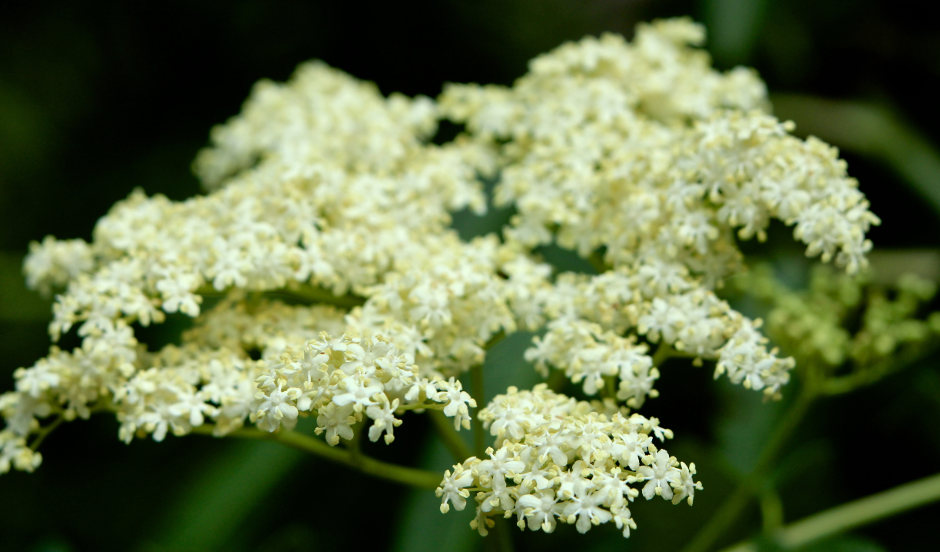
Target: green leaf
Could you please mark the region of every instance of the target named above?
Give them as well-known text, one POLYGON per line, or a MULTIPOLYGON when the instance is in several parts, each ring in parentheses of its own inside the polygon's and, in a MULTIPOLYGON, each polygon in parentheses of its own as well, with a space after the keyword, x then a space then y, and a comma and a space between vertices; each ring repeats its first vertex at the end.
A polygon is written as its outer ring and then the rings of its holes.
POLYGON ((767 13, 767 0, 707 0, 703 2, 704 22, 708 30, 708 49, 719 64, 729 67, 746 63, 753 57, 753 50, 767 13))
POLYGON ((718 439, 717 451, 722 457, 723 463, 730 468, 733 473, 740 477, 751 472, 757 462, 767 438, 784 410, 780 402, 766 402, 759 393, 736 386, 730 386, 723 380, 719 389, 720 402, 723 406, 721 413, 716 417, 715 426, 718 439))
POLYGON ((165 516, 151 540, 141 546, 141 551, 205 551, 220 550, 243 525, 259 502, 303 460, 310 460, 304 453, 273 442, 255 441, 228 442, 227 449, 212 457, 187 477, 188 483, 180 488, 184 489, 175 501, 171 501, 165 516))
MULTIPOLYGON (((468 501, 466 509, 460 512, 453 509, 445 515, 440 513, 440 501, 431 490, 412 490, 405 497, 397 525, 398 529, 391 550, 413 552, 437 552, 443 549, 455 552, 468 552, 482 546, 483 539, 468 526, 474 515, 475 507, 472 497, 468 501)), ((488 351, 484 365, 484 393, 487 400, 505 391, 508 386, 513 385, 523 388, 530 388, 541 379, 532 366, 523 360, 523 352, 531 341, 532 333, 520 332, 508 336, 488 351)), ((432 435, 423 452, 420 468, 442 472, 455 464, 453 459, 436 435, 432 435)), ((460 431, 468 446, 472 447, 472 431, 460 431)), ((480 404, 478 409, 486 405, 480 404)))
MULTIPOLYGON (((468 501, 467 508, 460 512, 453 509, 446 514, 441 514, 440 509, 441 500, 432 491, 424 489, 413 489, 405 496, 397 524, 398 529, 390 549, 394 551, 411 552, 437 552, 445 548, 453 552, 469 552, 478 547, 480 536, 468 526, 474 515, 475 508, 472 498, 468 501)), ((421 464, 422 468, 442 471, 453 464, 453 460, 441 441, 433 434, 426 445, 421 464)), ((470 432, 462 431, 462 435, 469 436, 470 432)))

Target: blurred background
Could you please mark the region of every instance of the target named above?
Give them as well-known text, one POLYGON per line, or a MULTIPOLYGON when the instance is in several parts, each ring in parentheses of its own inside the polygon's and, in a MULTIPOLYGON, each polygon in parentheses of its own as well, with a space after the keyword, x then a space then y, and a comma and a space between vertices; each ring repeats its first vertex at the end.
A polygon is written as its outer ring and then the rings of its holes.
MULTIPOLYGON (((914 1, 760 0, 448 0, 385 3, 284 1, 209 3, 204 2, 49 1, 5 3, 0 21, 0 387, 9 389, 13 371, 47 354, 50 304, 24 288, 20 268, 28 243, 46 236, 89 238, 95 221, 135 187, 181 200, 200 191, 189 165, 213 126, 238 112, 253 83, 261 78, 285 80, 300 61, 317 58, 391 92, 436 95, 446 81, 508 84, 525 72, 527 60, 563 42, 610 30, 630 36, 637 21, 686 14, 706 24, 716 67, 755 66, 772 91, 777 116, 796 120, 798 134, 815 134, 839 147, 883 223, 870 234, 877 247, 901 252, 901 258, 927 260, 926 276, 938 277, 930 262, 940 246, 940 27, 914 1)), ((484 545, 457 514, 440 515, 432 492, 413 493, 266 443, 216 441, 200 437, 125 445, 116 440, 116 422, 104 418, 63 426, 44 443, 44 465, 33 475, 14 473, 0 478, 0 551, 312 550, 474 550, 484 545)), ((866 390, 816 405, 783 456, 782 466, 792 474, 781 492, 788 521, 934 472, 940 464, 940 381, 936 355, 866 390)), ((586 538, 563 526, 553 535, 513 532, 517 550, 676 550, 710 517, 753 458, 780 405, 762 404, 757 394, 710 381, 709 370, 680 368, 662 377, 662 397, 649 405, 678 436, 669 451, 696 462, 705 488, 693 507, 638 502, 632 510, 641 528, 627 541, 613 527, 593 530, 586 538)), ((936 504, 865 528, 818 549, 859 550, 927 550, 940 509, 936 504)), ((444 469, 449 460, 425 442, 420 419, 411 419, 384 458, 444 469)), ((491 382, 494 391, 509 382, 527 385, 535 378, 521 360, 522 340, 509 340, 491 355, 506 370, 491 382)), ((717 544, 730 544, 760 530, 755 506, 717 544)))

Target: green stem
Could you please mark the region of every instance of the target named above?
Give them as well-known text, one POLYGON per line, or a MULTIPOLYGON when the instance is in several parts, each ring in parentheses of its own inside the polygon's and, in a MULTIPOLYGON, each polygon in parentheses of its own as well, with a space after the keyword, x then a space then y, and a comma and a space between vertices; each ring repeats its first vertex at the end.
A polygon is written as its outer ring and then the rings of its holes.
POLYGON ((653 366, 658 368, 676 352, 670 345, 661 341, 652 357, 653 366))
MULTIPOLYGON (((815 514, 781 529, 772 535, 773 541, 783 549, 797 548, 826 537, 841 533, 866 524, 877 521, 916 507, 940 500, 940 473, 915 481, 815 514)), ((739 544, 727 549, 727 552, 742 552, 759 550, 755 545, 749 542, 739 544)))
POLYGON ((422 410, 442 410, 446 406, 440 403, 426 402, 424 403, 404 404, 397 407, 395 411, 397 413, 403 413, 407 411, 422 410))
POLYGON ((36 451, 48 435, 58 427, 65 420, 60 414, 56 419, 46 426, 42 427, 38 430, 35 438, 29 446, 30 450, 36 451))
MULTIPOLYGON (((252 428, 242 428, 226 435, 241 438, 274 441, 299 450, 315 455, 327 460, 354 468, 364 473, 380 478, 412 486, 427 488, 437 488, 443 476, 437 473, 388 463, 362 455, 355 456, 351 451, 333 447, 318 439, 295 431, 282 431, 271 433, 252 428)), ((214 427, 208 425, 192 428, 194 434, 211 435, 214 427)))
POLYGON ((865 370, 842 376, 835 376, 827 378, 821 383, 821 392, 827 395, 839 395, 848 393, 873 382, 879 379, 883 374, 865 370))
POLYGON ((489 351, 497 344, 503 340, 507 336, 506 332, 501 330, 495 334, 490 337, 486 342, 483 347, 485 351, 489 351))
POLYGON ((586 259, 587 261, 598 274, 602 274, 606 272, 609 268, 602 255, 599 251, 593 251, 586 259))
POLYGON ((838 395, 847 393, 876 382, 892 373, 900 371, 915 363, 936 351, 937 346, 929 339, 927 343, 900 348, 887 358, 868 366, 856 367, 856 371, 843 376, 835 376, 826 378, 819 382, 821 394, 832 395, 838 395))
POLYGON ((561 392, 562 390, 568 382, 568 376, 561 370, 552 370, 547 379, 548 388, 555 392, 561 392))
POLYGON ((617 395, 617 385, 616 381, 617 376, 604 377, 604 387, 602 392, 605 397, 616 401, 617 395))
POLYGON ((688 545, 684 548, 684 552, 703 552, 712 548, 715 541, 727 532, 750 501, 783 446, 802 420, 815 396, 815 392, 811 391, 811 387, 805 386, 775 428, 770 438, 764 447, 752 471, 737 487, 688 545))
POLYGON ((437 432, 446 447, 457 461, 462 461, 472 456, 473 453, 458 433, 454 428, 452 420, 446 417, 442 411, 433 410, 428 412, 429 417, 437 432))
POLYGON ((365 299, 356 295, 350 294, 338 296, 323 288, 310 286, 299 286, 297 287, 287 288, 271 292, 275 294, 281 294, 291 296, 312 304, 325 304, 348 309, 364 304, 365 299))
MULTIPOLYGON (((486 404, 483 367, 482 363, 471 367, 470 379, 471 377, 471 392, 479 407, 483 408, 486 404)), ((482 422, 478 416, 473 416, 472 420, 474 439, 474 449, 477 455, 482 455, 485 449, 485 433, 482 422)))
POLYGON ((768 488, 761 493, 759 502, 761 513, 763 532, 768 533, 778 530, 783 524, 784 518, 783 509, 783 505, 779 495, 774 488, 768 488))
POLYGON ((514 549, 511 532, 512 528, 505 518, 499 517, 493 517, 494 525, 485 541, 486 549, 495 552, 512 552, 514 549))
POLYGON ((352 466, 358 469, 361 464, 364 457, 361 449, 362 429, 364 426, 364 421, 360 420, 359 422, 353 425, 353 437, 351 440, 344 442, 349 453, 350 466, 352 466))

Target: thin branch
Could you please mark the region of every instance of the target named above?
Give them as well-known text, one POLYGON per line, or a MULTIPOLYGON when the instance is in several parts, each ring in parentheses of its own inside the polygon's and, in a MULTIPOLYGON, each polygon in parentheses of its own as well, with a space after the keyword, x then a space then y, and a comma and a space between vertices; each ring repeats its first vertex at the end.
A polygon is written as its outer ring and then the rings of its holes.
POLYGON ((752 498, 781 449, 802 420, 815 396, 816 395, 805 386, 775 428, 750 474, 738 486, 684 549, 684 552, 703 552, 712 548, 716 540, 728 531, 752 498))
POLYGON ((347 294, 342 296, 338 296, 323 288, 311 286, 296 286, 269 292, 269 294, 278 295, 284 295, 296 298, 306 303, 331 305, 342 308, 352 308, 364 304, 366 298, 351 294, 347 294))
MULTIPOLYGON (((482 408, 486 403, 483 366, 482 364, 477 364, 471 368, 470 374, 472 395, 477 402, 478 406, 482 408)), ((485 447, 485 432, 482 422, 478 416, 473 416, 472 421, 474 440, 474 449, 477 455, 483 454, 485 447)))
POLYGON ((657 347, 652 357, 653 366, 659 368, 664 362, 677 353, 675 349, 664 341, 661 341, 657 347))
POLYGON ((474 455, 473 453, 455 429, 451 420, 444 415, 442 411, 432 410, 427 413, 435 429, 446 447, 457 461, 462 461, 474 455))
POLYGON ((47 425, 41 428, 36 432, 36 436, 32 443, 30 443, 29 448, 34 451, 38 450, 38 449, 47 436, 59 426, 65 420, 60 414, 57 418, 47 425))
MULTIPOLYGON (((280 431, 271 433, 252 428, 243 428, 225 435, 233 437, 274 441, 299 450, 312 454, 333 462, 345 465, 372 476, 408 485, 427 488, 436 488, 442 479, 442 474, 384 462, 367 456, 353 454, 351 451, 331 446, 316 438, 294 431, 280 431)), ((214 428, 209 424, 192 429, 194 434, 211 435, 214 428)))
MULTIPOLYGON (((871 523, 926 504, 940 500, 940 473, 902 485, 810 516, 772 533, 771 537, 776 544, 784 549, 791 549, 871 523)), ((749 541, 728 548, 725 552, 750 552, 758 550, 757 546, 749 541)))

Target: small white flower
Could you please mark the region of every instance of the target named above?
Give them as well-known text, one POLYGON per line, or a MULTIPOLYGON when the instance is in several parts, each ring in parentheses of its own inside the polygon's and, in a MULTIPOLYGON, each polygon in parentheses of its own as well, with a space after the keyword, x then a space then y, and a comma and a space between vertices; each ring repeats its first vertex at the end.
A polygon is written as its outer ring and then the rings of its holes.
POLYGON ((383 399, 381 403, 377 405, 370 405, 366 410, 366 415, 374 421, 369 430, 369 439, 374 442, 384 433, 385 435, 384 440, 386 444, 391 444, 394 439, 394 428, 401 425, 402 421, 394 417, 394 412, 399 404, 399 400, 395 399, 390 405, 385 395, 380 395, 383 399))
POLYGON ((469 408, 476 407, 477 403, 468 393, 462 390, 462 386, 460 382, 454 378, 451 378, 445 382, 441 382, 437 385, 442 389, 443 394, 437 399, 442 402, 446 402, 443 412, 446 416, 454 418, 454 426, 458 431, 462 426, 465 430, 470 428, 470 419, 469 408))
POLYGON ((647 481, 642 490, 643 497, 648 500, 656 496, 661 496, 667 500, 671 500, 673 496, 672 484, 677 482, 680 475, 679 470, 675 468, 676 459, 672 457, 665 450, 659 449, 653 457, 648 456, 643 459, 646 465, 639 467, 636 471, 640 481, 647 481))
POLYGON ((436 491, 437 496, 442 498, 442 503, 440 509, 442 513, 447 513, 450 507, 448 503, 453 503, 454 507, 460 512, 466 507, 466 500, 469 496, 469 491, 464 488, 473 484, 473 475, 471 471, 464 469, 458 465, 452 475, 451 470, 446 470, 441 484, 436 491))

